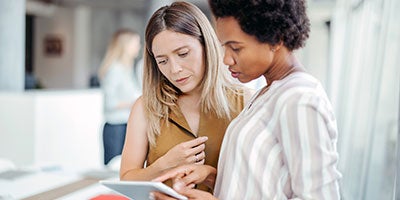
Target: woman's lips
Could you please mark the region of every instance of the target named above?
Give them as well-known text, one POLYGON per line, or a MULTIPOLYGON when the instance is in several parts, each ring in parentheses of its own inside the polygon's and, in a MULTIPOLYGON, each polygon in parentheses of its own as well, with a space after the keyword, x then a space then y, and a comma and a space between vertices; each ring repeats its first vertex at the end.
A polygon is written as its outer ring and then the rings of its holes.
POLYGON ((239 78, 238 77, 240 73, 239 72, 235 72, 229 69, 230 73, 231 71, 231 76, 235 78, 239 78))
POLYGON ((184 77, 186 78, 177 79, 176 82, 180 84, 184 83, 185 81, 186 83, 186 79, 187 81, 189 77, 184 77))

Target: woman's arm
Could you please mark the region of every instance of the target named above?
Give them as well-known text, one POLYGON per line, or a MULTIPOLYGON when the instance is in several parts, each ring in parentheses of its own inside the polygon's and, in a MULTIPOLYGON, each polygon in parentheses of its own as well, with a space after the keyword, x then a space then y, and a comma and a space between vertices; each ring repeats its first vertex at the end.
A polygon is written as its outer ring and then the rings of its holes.
POLYGON ((139 180, 148 181, 160 175, 165 170, 177 166, 185 164, 203 164, 205 156, 204 150, 205 146, 204 142, 209 138, 205 137, 200 137, 177 145, 171 149, 164 155, 158 159, 152 164, 144 169, 144 164, 147 157, 149 145, 147 134, 147 119, 146 119, 142 97, 139 97, 132 108, 128 123, 126 137, 122 157, 120 172, 120 180, 139 180))
POLYGON ((293 190, 293 194, 292 198, 297 199, 340 199, 338 181, 341 176, 337 168, 338 156, 336 145, 337 138, 336 121, 330 107, 327 102, 317 96, 309 95, 308 99, 305 94, 300 100, 295 100, 285 105, 281 112, 280 123, 283 131, 281 138, 285 160, 287 164, 291 178, 291 186, 293 190))
POLYGON ((128 122, 126 135, 125 142, 123 150, 120 171, 120 180, 149 180, 155 176, 162 171, 162 167, 155 164, 144 169, 144 164, 147 156, 148 148, 148 140, 146 132, 147 130, 147 122, 144 110, 142 97, 139 97, 133 106, 131 112, 128 122))

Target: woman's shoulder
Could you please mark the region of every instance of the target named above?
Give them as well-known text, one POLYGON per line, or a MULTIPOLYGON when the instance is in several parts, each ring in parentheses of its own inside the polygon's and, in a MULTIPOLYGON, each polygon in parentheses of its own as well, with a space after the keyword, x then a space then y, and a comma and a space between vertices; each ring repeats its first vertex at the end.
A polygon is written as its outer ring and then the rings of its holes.
POLYGON ((132 108, 131 109, 131 115, 133 114, 137 115, 141 117, 145 117, 145 111, 144 107, 145 107, 144 103, 143 96, 141 96, 137 98, 133 104, 132 108))
POLYGON ((296 73, 289 77, 276 87, 273 92, 279 101, 289 103, 300 105, 310 105, 319 104, 319 102, 329 102, 327 95, 323 86, 318 79, 309 74, 301 72, 302 73, 296 73))
POLYGON ((292 92, 296 93, 296 92, 300 93, 311 92, 321 89, 322 85, 318 79, 317 79, 313 76, 307 73, 303 72, 297 72, 281 80, 275 85, 271 85, 271 89, 275 89, 278 93, 282 92, 286 93, 287 92, 292 92))

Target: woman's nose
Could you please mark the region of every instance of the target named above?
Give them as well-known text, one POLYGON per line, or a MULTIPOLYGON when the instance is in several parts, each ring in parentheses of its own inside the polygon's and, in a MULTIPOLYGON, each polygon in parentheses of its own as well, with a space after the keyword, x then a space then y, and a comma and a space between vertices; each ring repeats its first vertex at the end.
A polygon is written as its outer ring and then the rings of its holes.
POLYGON ((184 69, 179 64, 175 62, 171 62, 171 72, 174 73, 178 73, 182 71, 184 69))
POLYGON ((231 66, 235 64, 235 61, 231 55, 226 51, 225 50, 223 61, 225 65, 231 66))

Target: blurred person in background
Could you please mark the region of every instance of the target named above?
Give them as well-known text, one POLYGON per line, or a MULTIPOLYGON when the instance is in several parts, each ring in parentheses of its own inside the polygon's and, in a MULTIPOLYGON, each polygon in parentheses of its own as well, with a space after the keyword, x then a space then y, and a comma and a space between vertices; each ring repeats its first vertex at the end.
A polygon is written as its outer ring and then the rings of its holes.
MULTIPOLYGON (((123 152, 120 173, 121 180, 135 180, 148 181, 158 176, 167 169, 185 164, 208 165, 216 167, 221 143, 227 126, 243 108, 245 101, 252 95, 239 84, 235 84, 223 65, 221 47, 210 23, 204 14, 195 5, 185 2, 175 2, 170 5, 162 7, 153 14, 146 26, 145 39, 143 96, 139 98, 133 106, 128 124, 127 136, 123 152)), ((199 189, 210 191, 208 187, 200 184, 199 189)))
POLYGON ((141 70, 134 69, 134 61, 140 50, 140 38, 139 34, 132 30, 128 29, 121 29, 115 32, 109 44, 103 61, 99 71, 100 84, 104 94, 104 113, 106 122, 103 129, 104 164, 107 165, 115 157, 121 154, 124 145, 127 123, 132 105, 141 94, 141 87, 138 85, 140 81, 135 81, 135 79, 141 78, 142 74, 136 74, 133 72, 141 70))

